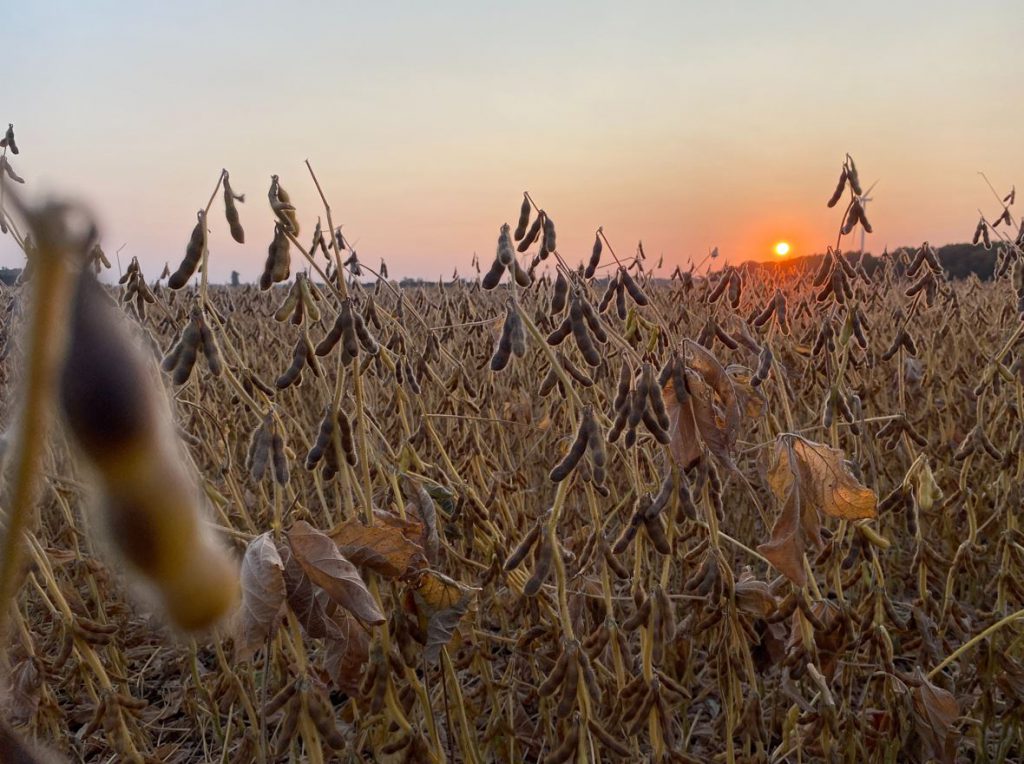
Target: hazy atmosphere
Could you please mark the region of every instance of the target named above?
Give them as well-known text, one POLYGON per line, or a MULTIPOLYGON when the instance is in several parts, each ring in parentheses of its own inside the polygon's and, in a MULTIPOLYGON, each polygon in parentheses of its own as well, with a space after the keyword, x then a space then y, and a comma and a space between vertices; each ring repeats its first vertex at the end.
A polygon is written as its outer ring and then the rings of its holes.
MULTIPOLYGON (((795 255, 824 251, 836 227, 824 205, 845 151, 855 155, 866 185, 875 182, 868 249, 965 240, 991 194, 976 172, 985 171, 1001 192, 1024 173, 1024 104, 1018 94, 1024 59, 1017 33, 1024 13, 1016 0, 964 3, 676 2, 629 4, 596 2, 555 4, 529 1, 514 3, 281 3, 31 2, 5 8, 0 34, 7 64, 0 119, 16 122, 24 152, 13 164, 35 192, 69 190, 89 200, 102 219, 105 250, 138 257, 149 273, 180 257, 199 208, 205 205, 222 166, 230 170, 234 188, 252 200, 239 210, 250 234, 245 246, 216 242, 210 275, 220 281, 236 268, 247 281, 257 277, 274 224, 263 198, 272 172, 280 175, 300 210, 314 210, 315 193, 302 161, 310 158, 352 243, 368 265, 386 259, 393 275, 433 278, 468 272, 472 252, 490 253, 499 226, 513 215, 521 192, 528 189, 557 219, 563 255, 584 259, 598 224, 619 249, 632 250, 638 239, 670 269, 717 246, 731 262, 770 257, 773 242, 787 239, 795 255)), ((0 265, 19 266, 22 258, 9 239, 1 239, 0 265)))

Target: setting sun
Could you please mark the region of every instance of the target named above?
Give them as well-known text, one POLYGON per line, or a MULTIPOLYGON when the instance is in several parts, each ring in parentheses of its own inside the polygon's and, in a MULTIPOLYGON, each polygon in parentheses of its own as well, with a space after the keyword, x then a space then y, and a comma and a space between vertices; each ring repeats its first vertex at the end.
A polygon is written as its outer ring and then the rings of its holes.
POLYGON ((790 246, 788 242, 781 241, 774 246, 774 250, 775 254, 781 257, 784 257, 788 255, 790 251, 790 246))

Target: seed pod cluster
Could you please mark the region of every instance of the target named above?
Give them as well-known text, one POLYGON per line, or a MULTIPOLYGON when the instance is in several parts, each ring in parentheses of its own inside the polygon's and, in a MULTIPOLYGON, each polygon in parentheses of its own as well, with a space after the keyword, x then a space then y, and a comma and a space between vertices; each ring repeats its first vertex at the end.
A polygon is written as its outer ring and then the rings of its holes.
POLYGON ((218 346, 201 309, 197 306, 192 309, 189 320, 175 344, 162 360, 162 369, 171 374, 175 386, 184 384, 189 380, 200 350, 204 354, 209 372, 216 377, 220 375, 223 369, 218 346))
POLYGON ((201 210, 197 214, 198 220, 191 234, 184 258, 176 271, 169 276, 168 285, 171 289, 177 290, 184 287, 195 273, 200 263, 206 243, 206 231, 205 212, 201 210))
POLYGON ((739 307, 742 290, 742 280, 738 269, 732 266, 728 266, 722 272, 717 284, 707 293, 707 300, 709 304, 716 303, 722 296, 727 294, 731 306, 735 309, 739 307))
POLYGON ((315 377, 320 377, 323 373, 318 362, 312 346, 307 336, 303 334, 297 340, 293 348, 291 364, 275 382, 277 389, 284 390, 294 384, 301 384, 302 371, 307 366, 315 377))
POLYGON ((290 240, 287 235, 285 227, 278 223, 275 227, 273 239, 268 248, 268 253, 260 279, 259 285, 261 290, 268 290, 274 284, 287 280, 290 274, 290 240))
POLYGON ((308 316, 311 323, 320 320, 320 310, 316 303, 322 299, 318 289, 310 281, 305 273, 298 273, 284 301, 275 313, 274 318, 279 322, 284 322, 290 318, 293 325, 300 325, 303 321, 304 316, 308 316))
POLYGON ((873 229, 868 220, 862 203, 859 198, 855 198, 850 207, 847 213, 845 221, 841 229, 843 235, 850 234, 859 222, 867 233, 872 233, 873 229))
POLYGON ((126 271, 119 280, 119 284, 126 285, 121 297, 122 304, 131 304, 133 300, 136 313, 140 319, 145 319, 146 313, 145 305, 154 303, 156 298, 142 274, 137 258, 133 257, 126 271))
POLYGON ((550 471, 549 478, 555 482, 561 482, 576 468, 585 453, 589 453, 591 465, 591 480, 597 486, 604 485, 607 457, 602 436, 594 415, 593 406, 586 406, 583 411, 576 435, 572 444, 560 462, 550 471))
POLYGON ((270 205, 281 227, 286 231, 296 236, 299 234, 299 225, 297 219, 295 207, 291 204, 290 196, 280 184, 277 174, 271 176, 271 183, 268 194, 270 205))
POLYGON ((14 132, 13 123, 9 123, 8 127, 3 138, 0 138, 0 148, 9 148, 11 152, 15 155, 19 154, 19 149, 16 143, 14 132))
POLYGON ((240 217, 235 202, 244 203, 245 199, 245 194, 235 194, 230 185, 228 171, 223 171, 223 195, 225 207, 225 215, 232 238, 239 244, 244 244, 245 234, 240 222, 240 217))
POLYGON ((983 216, 982 216, 977 225, 972 238, 972 244, 977 245, 980 239, 983 243, 985 249, 987 250, 991 249, 991 241, 988 223, 983 216))
POLYGON ((557 346, 571 334, 585 361, 592 367, 600 366, 601 358, 594 343, 594 339, 603 344, 607 341, 607 333, 602 324, 600 317, 593 307, 580 292, 575 291, 570 302, 569 314, 547 338, 548 345, 557 346))
POLYGON ((787 300, 785 295, 780 288, 776 290, 772 298, 767 304, 764 309, 755 315, 751 320, 752 325, 759 328, 763 327, 774 317, 776 325, 782 333, 787 335, 791 332, 787 312, 787 300))
POLYGON ((722 328, 714 316, 709 316, 697 339, 697 343, 711 350, 716 340, 720 342, 727 348, 731 350, 737 349, 740 346, 736 339, 722 328))
POLYGON ((174 623, 185 629, 206 628, 232 607, 238 586, 236 569, 224 551, 208 536, 194 480, 182 458, 166 402, 161 398, 141 349, 136 346, 119 313, 87 270, 80 275, 71 311, 70 335, 59 378, 60 401, 66 423, 83 456, 92 464, 100 483, 102 518, 117 552, 158 591, 174 623))
POLYGON ((907 276, 911 278, 916 277, 921 267, 926 265, 928 270, 940 276, 943 272, 943 269, 939 261, 935 251, 928 242, 924 242, 924 244, 919 248, 907 269, 907 276))
MULTIPOLYGON (((642 422, 650 434, 661 444, 666 445, 671 441, 670 432, 671 426, 662 395, 662 388, 658 383, 652 363, 644 362, 641 366, 639 374, 634 387, 632 370, 626 367, 621 371, 616 396, 613 402, 613 423, 608 433, 608 442, 616 442, 621 434, 625 430, 625 447, 632 447, 636 441, 638 425, 642 422)), ((674 368, 668 372, 672 375, 674 368)), ((687 389, 684 383, 682 390, 687 389)))
POLYGON ((645 306, 649 304, 648 298, 625 268, 619 267, 615 278, 610 280, 599 304, 598 311, 604 314, 614 299, 617 314, 621 320, 626 320, 627 314, 625 295, 628 293, 633 301, 640 306, 645 306))
POLYGON ((337 432, 340 446, 346 462, 351 466, 357 466, 358 460, 351 422, 345 412, 339 406, 336 416, 332 416, 331 406, 327 406, 320 423, 317 438, 307 455, 305 462, 306 470, 311 471, 322 462, 322 473, 325 480, 331 480, 339 470, 337 451, 334 445, 335 432, 337 432))
POLYGON ((906 350, 911 356, 916 356, 918 351, 915 341, 906 328, 901 328, 895 336, 891 344, 881 356, 881 360, 889 360, 902 348, 906 350))
POLYGON ((506 314, 500 335, 490 360, 490 370, 497 372, 502 370, 507 366, 512 354, 522 358, 526 352, 526 338, 524 324, 517 304, 510 298, 506 305, 506 314))
POLYGON ((261 481, 267 473, 268 464, 272 466, 272 476, 275 482, 281 485, 285 485, 289 482, 290 476, 283 438, 276 426, 274 419, 271 414, 266 414, 261 423, 253 432, 250 440, 246 458, 246 468, 254 480, 261 481))
POLYGON ((510 271, 519 287, 529 287, 533 280, 529 273, 523 270, 516 257, 508 224, 503 224, 500 231, 495 259, 490 268, 481 281, 481 286, 486 290, 494 289, 500 281, 501 277, 506 270, 510 271))
POLYGON ((877 433, 877 438, 884 443, 887 450, 892 451, 899 445, 901 438, 904 434, 921 448, 927 447, 928 442, 911 424, 903 414, 889 420, 877 433))
MULTIPOLYGON (((380 351, 380 345, 368 328, 363 316, 356 310, 352 297, 343 301, 338 315, 331 329, 315 348, 315 355, 323 357, 330 353, 340 340, 342 347, 342 361, 345 366, 350 365, 354 359, 358 357, 360 346, 369 356, 377 356, 380 351)), ((375 318, 375 309, 368 308, 368 314, 375 318)))

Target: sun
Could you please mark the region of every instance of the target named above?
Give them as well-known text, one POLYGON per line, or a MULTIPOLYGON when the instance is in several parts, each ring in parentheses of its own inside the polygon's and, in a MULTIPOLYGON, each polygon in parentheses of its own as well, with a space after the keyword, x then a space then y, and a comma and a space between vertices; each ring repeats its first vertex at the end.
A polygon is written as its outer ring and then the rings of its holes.
POLYGON ((790 247, 789 242, 781 241, 775 244, 774 249, 775 254, 781 257, 784 257, 788 255, 790 251, 790 247))

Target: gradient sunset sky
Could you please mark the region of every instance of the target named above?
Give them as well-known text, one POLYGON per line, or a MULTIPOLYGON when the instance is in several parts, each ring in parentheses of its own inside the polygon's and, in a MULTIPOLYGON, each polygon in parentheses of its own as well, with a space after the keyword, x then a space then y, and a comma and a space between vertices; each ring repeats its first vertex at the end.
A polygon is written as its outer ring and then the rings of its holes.
MULTIPOLYGON (((31 193, 58 192, 86 199, 99 215, 108 256, 123 244, 122 265, 135 254, 152 280, 168 260, 174 268, 222 167, 230 170, 234 190, 248 194, 240 210, 248 243, 231 242, 219 203, 211 217, 211 278, 220 281, 236 268, 247 281, 259 275, 274 225, 265 195, 273 172, 294 198, 307 240, 321 208, 302 160, 310 158, 345 232, 368 265, 386 259, 392 276, 468 275, 474 250, 488 266, 501 222, 515 222, 522 191, 528 189, 556 222, 560 252, 572 263, 587 257, 596 227, 602 224, 615 249, 629 253, 642 238, 649 257, 665 256, 665 273, 716 246, 731 262, 770 258, 774 241, 789 240, 795 254, 822 251, 835 237, 840 211, 825 208, 846 151, 854 155, 865 185, 878 180, 868 212, 875 229, 867 249, 968 240, 980 207, 991 212, 995 201, 977 172, 984 170, 1001 193, 1024 178, 1021 0, 961 2, 509 2, 77 2, 7 3, 0 31, 5 67, 0 96, 0 123, 14 122, 22 154, 10 160, 31 193)), ((0 238, 0 265, 19 266, 22 259, 9 237, 0 238)))

